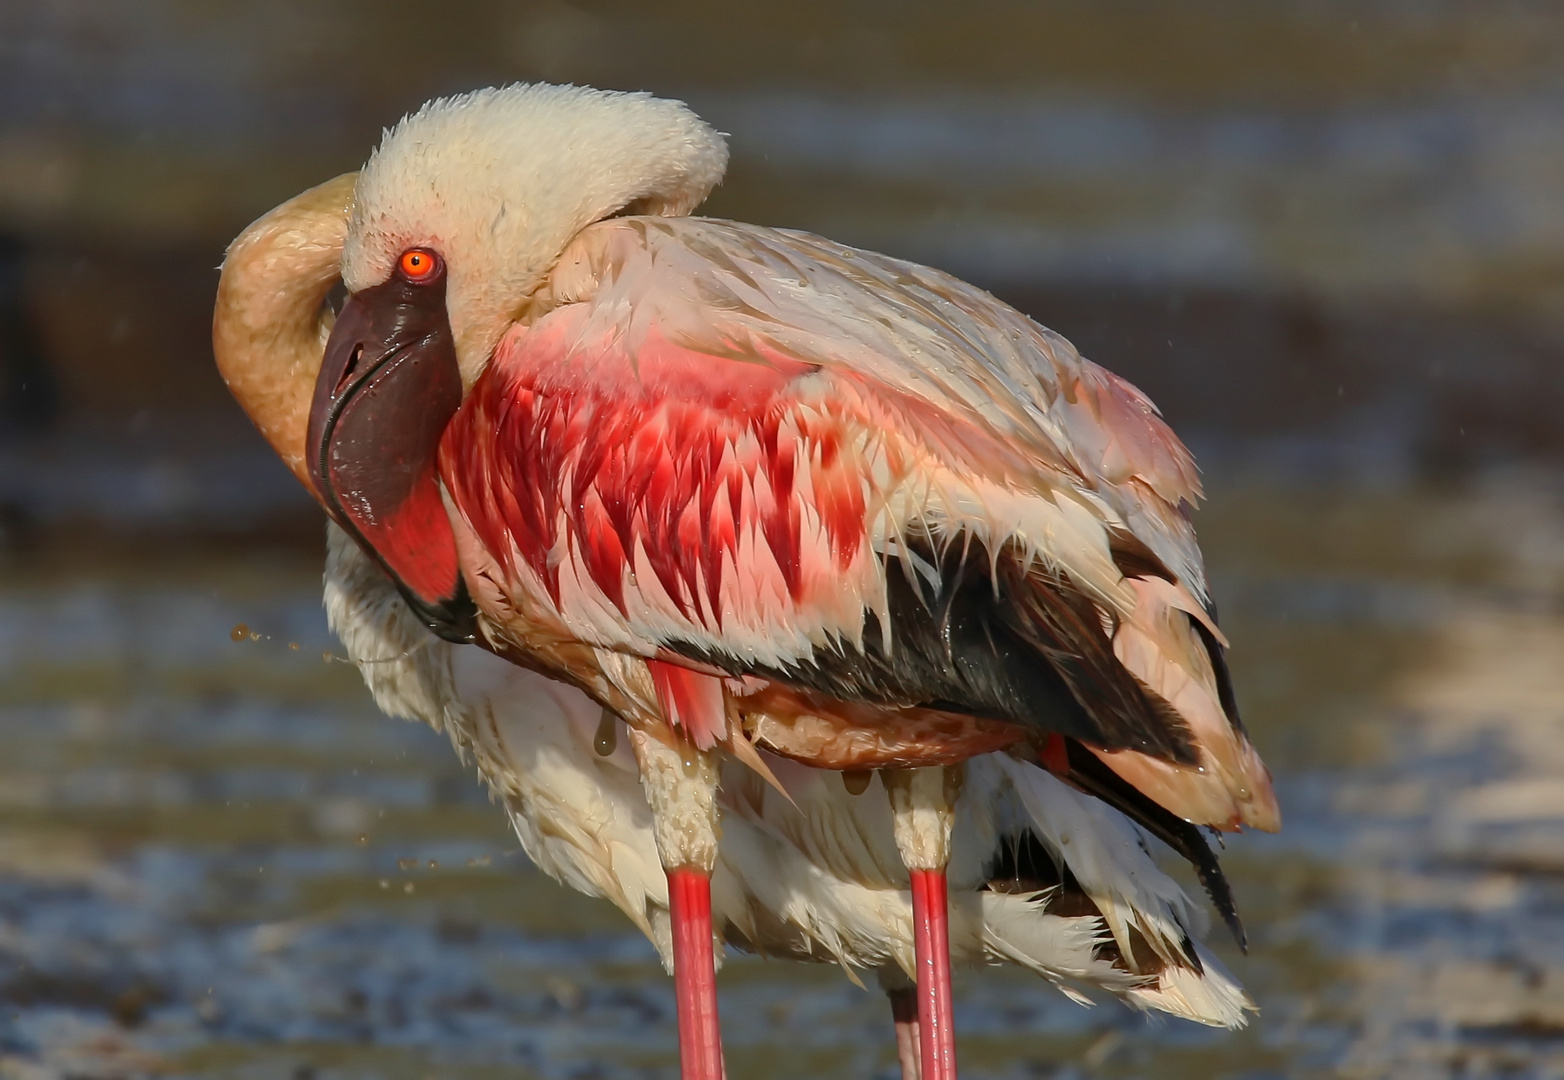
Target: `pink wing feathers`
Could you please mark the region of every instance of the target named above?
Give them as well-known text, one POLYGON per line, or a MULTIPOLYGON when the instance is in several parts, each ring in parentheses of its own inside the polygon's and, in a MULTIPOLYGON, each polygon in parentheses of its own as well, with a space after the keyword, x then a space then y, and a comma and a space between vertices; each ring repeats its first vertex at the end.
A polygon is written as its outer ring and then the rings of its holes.
POLYGON ((654 328, 628 348, 623 334, 598 334, 589 306, 574 304, 507 338, 445 439, 447 487, 473 530, 529 602, 550 607, 579 638, 600 646, 655 656, 670 640, 777 663, 796 660, 863 619, 864 586, 874 580, 865 538, 865 492, 853 463, 842 454, 836 418, 796 407, 789 388, 810 369, 782 357, 735 364, 674 347, 654 328))
POLYGON ((1171 705, 1200 765, 1182 766, 1121 747, 1103 760, 1179 814, 1211 824, 1275 824, 1268 782, 1242 733, 1223 715, 1213 664, 1198 658, 1206 583, 1186 508, 1200 493, 1191 457, 1136 388, 1080 358, 1068 343, 980 291, 940 273, 803 235, 706 220, 625 218, 588 228, 562 259, 539 306, 548 312, 509 334, 445 438, 441 469, 455 506, 505 572, 518 609, 545 608, 584 641, 609 649, 785 675, 853 650, 895 654, 900 576, 933 590, 953 545, 968 544, 1017 563, 1042 593, 1060 587, 1080 596, 1065 623, 1090 622, 1115 686, 1148 689, 1171 705), (1121 570, 1124 550, 1137 552, 1135 576, 1121 570))

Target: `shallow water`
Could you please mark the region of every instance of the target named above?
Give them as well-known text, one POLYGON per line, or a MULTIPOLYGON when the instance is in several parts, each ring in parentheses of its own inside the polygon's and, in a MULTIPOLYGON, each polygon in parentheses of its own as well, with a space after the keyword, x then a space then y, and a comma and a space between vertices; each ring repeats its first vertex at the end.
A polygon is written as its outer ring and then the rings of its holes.
MULTIPOLYGON (((25 1078, 154 1075, 229 1077, 628 1077, 674 1075, 673 996, 650 947, 606 904, 577 897, 532 870, 474 779, 435 733, 378 716, 350 666, 334 659, 318 605, 318 558, 295 546, 134 555, 58 549, 13 556, 0 575, 0 1077, 25 1078)), ((1226 861, 1254 943, 1248 959, 1216 943, 1263 1009, 1249 1030, 1232 1034, 1141 1016, 1111 1002, 1084 1011, 1038 981, 999 970, 966 973, 957 990, 965 1076, 1558 1075, 1564 1058, 1564 510, 1543 477, 1512 474, 1452 491, 1325 492, 1228 481, 1200 519, 1248 719, 1278 778, 1287 831, 1230 842, 1226 861)), ((886 1009, 878 994, 853 987, 836 968, 732 959, 719 980, 733 1076, 894 1076, 886 1009)))

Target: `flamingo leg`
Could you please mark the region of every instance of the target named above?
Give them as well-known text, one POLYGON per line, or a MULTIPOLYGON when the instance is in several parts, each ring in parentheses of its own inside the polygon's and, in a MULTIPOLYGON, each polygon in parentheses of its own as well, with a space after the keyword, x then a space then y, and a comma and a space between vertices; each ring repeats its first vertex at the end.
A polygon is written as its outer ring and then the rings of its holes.
POLYGON ((638 762, 653 821, 653 830, 661 862, 667 875, 682 1080, 725 1080, 717 1007, 710 881, 717 848, 717 765, 713 757, 676 738, 671 743, 652 732, 631 727, 627 731, 638 762))
POLYGON ((724 1070, 717 1005, 709 875, 699 870, 685 868, 667 870, 672 933, 681 1071, 684 1080, 722 1080, 724 1070))
POLYGON ((918 995, 912 984, 885 990, 890 1003, 895 1030, 897 1053, 901 1069, 902 1080, 921 1080, 918 995))
POLYGON ((910 870, 917 970, 916 1009, 920 1061, 928 1063, 927 1080, 953 1080, 956 1076, 949 945, 946 873, 942 870, 910 870))
POLYGON ((959 791, 960 773, 949 768, 925 768, 886 773, 884 778, 891 800, 898 848, 910 875, 916 971, 917 1027, 921 1080, 957 1080, 949 950, 949 917, 946 870, 949 861, 955 799, 959 791))

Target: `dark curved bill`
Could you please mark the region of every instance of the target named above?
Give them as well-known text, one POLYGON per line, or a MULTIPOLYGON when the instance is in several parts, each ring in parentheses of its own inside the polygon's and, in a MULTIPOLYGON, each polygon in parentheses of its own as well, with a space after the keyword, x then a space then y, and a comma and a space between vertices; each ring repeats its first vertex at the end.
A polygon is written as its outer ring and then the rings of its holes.
POLYGON ((454 535, 444 506, 436 468, 440 438, 462 401, 462 385, 445 308, 443 282, 416 284, 396 278, 348 297, 327 344, 311 407, 308 444, 310 474, 329 512, 390 574, 407 600, 431 629, 449 640, 471 641, 477 615, 460 573, 454 535))

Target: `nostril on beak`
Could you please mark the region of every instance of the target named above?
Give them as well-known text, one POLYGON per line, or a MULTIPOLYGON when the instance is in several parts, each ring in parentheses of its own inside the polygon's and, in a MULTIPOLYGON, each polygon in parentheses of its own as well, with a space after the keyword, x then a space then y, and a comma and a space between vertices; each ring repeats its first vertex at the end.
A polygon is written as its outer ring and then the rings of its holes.
POLYGON ((333 392, 334 397, 341 394, 355 372, 363 353, 363 345, 359 344, 354 348, 333 392))

